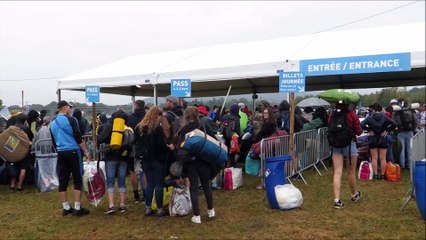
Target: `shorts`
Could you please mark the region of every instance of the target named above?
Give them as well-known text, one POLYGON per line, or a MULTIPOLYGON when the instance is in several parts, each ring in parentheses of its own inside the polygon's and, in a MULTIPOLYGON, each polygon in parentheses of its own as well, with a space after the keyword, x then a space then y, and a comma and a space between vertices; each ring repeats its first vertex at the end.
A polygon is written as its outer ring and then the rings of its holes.
POLYGON ((373 135, 375 136, 370 136, 368 139, 368 144, 370 149, 378 148, 387 149, 388 143, 388 141, 386 137, 382 137, 381 135, 373 135))
POLYGON ((59 181, 59 192, 66 192, 71 173, 75 190, 82 190, 82 184, 83 166, 81 152, 80 150, 71 150, 69 151, 58 151, 57 169, 57 173, 59 181))
POLYGON ((357 158, 358 154, 356 144, 352 139, 351 144, 351 145, 346 146, 342 148, 333 147, 333 154, 340 155, 344 155, 342 156, 348 157, 349 155, 349 149, 350 151, 350 156, 356 156, 357 158))

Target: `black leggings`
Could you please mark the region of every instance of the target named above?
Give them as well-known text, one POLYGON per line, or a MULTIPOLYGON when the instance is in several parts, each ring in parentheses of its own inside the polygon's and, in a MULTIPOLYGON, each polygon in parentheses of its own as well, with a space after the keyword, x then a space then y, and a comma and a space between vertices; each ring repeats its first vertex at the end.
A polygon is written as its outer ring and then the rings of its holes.
POLYGON ((187 173, 190 183, 190 194, 192 205, 193 211, 196 216, 200 215, 198 194, 199 188, 198 189, 199 183, 198 179, 200 179, 202 185, 206 200, 208 209, 213 209, 213 202, 212 191, 210 183, 211 168, 210 164, 203 161, 199 159, 197 159, 187 165, 187 173))

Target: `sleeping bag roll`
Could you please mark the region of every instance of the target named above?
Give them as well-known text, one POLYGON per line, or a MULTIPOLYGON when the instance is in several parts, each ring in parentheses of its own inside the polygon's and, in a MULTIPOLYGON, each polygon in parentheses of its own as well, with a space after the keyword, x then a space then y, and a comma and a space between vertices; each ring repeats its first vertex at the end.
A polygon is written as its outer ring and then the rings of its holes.
POLYGON ((110 148, 116 150, 120 149, 121 147, 125 125, 124 126, 125 120, 122 118, 115 118, 113 121, 112 133, 111 135, 110 148))

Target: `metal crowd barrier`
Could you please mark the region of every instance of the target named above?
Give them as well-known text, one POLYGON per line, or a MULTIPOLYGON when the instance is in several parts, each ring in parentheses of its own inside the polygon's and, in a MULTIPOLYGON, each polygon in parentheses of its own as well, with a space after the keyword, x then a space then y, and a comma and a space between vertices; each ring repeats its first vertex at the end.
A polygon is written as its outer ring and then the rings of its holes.
POLYGON ((417 160, 421 160, 425 158, 426 158, 425 148, 426 140, 426 136, 425 129, 422 129, 414 135, 410 140, 410 143, 411 153, 409 157, 410 163, 410 188, 406 195, 406 199, 401 209, 401 211, 403 210, 411 199, 411 198, 415 198, 414 176, 413 175, 414 173, 415 163, 417 160))
POLYGON ((327 137, 327 133, 328 129, 329 128, 326 127, 318 129, 318 137, 317 135, 318 140, 318 142, 317 140, 318 146, 317 161, 316 165, 318 165, 318 163, 321 163, 325 170, 328 171, 328 170, 323 161, 326 159, 330 158, 331 154, 331 150, 327 137))
MULTIPOLYGON (((295 133, 293 136, 294 146, 294 158, 286 163, 285 168, 286 179, 291 183, 291 176, 299 176, 307 186, 307 183, 302 174, 303 171, 312 167, 317 171, 320 176, 322 175, 317 166, 320 162, 326 171, 328 171, 323 161, 331 156, 331 152, 327 137, 327 127, 316 130, 295 133)), ((289 142, 290 136, 277 136, 279 137, 266 138, 261 141, 261 151, 260 155, 261 161, 261 177, 263 185, 265 179, 263 175, 267 158, 285 156, 290 155, 290 146, 289 142)))
MULTIPOLYGON (((264 172, 267 158, 274 157, 286 156, 290 155, 289 135, 286 136, 280 136, 262 139, 260 144, 261 154, 260 152, 261 164, 260 174, 262 185, 266 184, 265 183, 265 179, 264 172)), ((286 180, 294 174, 294 169, 298 166, 294 164, 293 158, 291 161, 286 162, 284 171, 285 171, 286 180)))
POLYGON ((298 174, 307 186, 307 181, 303 178, 302 171, 303 171, 309 168, 314 167, 317 172, 321 175, 321 174, 316 166, 317 160, 317 156, 318 152, 317 149, 319 144, 318 141, 318 130, 314 129, 312 130, 295 133, 293 136, 294 146, 294 157, 297 164, 297 169, 296 174, 298 174))

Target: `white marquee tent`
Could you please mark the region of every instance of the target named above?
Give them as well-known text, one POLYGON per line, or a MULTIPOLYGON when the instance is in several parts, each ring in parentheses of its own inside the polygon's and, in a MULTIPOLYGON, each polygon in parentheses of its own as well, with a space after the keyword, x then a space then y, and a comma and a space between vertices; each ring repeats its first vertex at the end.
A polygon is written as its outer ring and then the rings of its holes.
POLYGON ((191 79, 192 97, 217 96, 224 96, 230 84, 232 86, 231 95, 255 93, 271 93, 278 92, 278 77, 277 70, 288 69, 289 65, 286 61, 290 63, 302 60, 332 58, 410 52, 411 56, 411 71, 323 76, 306 77, 306 91, 322 90, 332 88, 343 88, 347 89, 425 85, 425 22, 409 24, 343 31, 326 32, 315 34, 258 41, 211 46, 167 52, 132 56, 82 73, 60 79, 58 83, 58 90, 84 91, 87 85, 100 86, 102 93, 109 93, 133 96, 165 96, 170 94, 170 79, 191 79))

